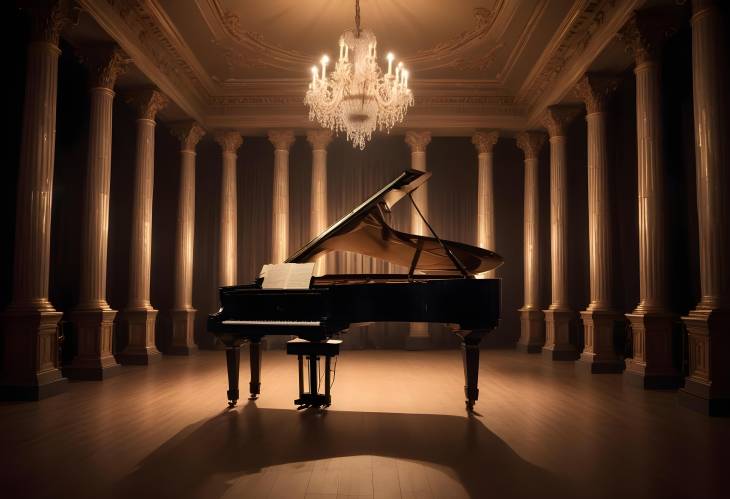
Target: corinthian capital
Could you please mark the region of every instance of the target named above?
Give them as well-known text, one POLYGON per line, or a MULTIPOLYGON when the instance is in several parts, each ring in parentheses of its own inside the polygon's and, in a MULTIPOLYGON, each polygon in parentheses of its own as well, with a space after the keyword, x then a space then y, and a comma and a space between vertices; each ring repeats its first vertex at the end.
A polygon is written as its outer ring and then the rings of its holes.
POLYGON ((676 31, 679 24, 679 11, 663 6, 635 11, 618 33, 618 37, 626 44, 627 51, 634 57, 637 65, 658 59, 662 45, 665 39, 676 31))
POLYGON ((306 136, 308 141, 311 145, 313 150, 326 150, 332 139, 332 131, 325 129, 318 130, 308 130, 306 136))
POLYGON ((570 122, 580 113, 581 109, 574 106, 557 106, 549 106, 546 110, 542 120, 543 125, 548 131, 550 137, 561 136, 565 136, 565 129, 570 122))
POLYGON ((215 141, 220 145, 224 153, 236 153, 238 149, 242 144, 243 140, 241 134, 235 131, 227 131, 223 132, 217 132, 214 137, 215 141))
POLYGON ((198 142, 206 133, 202 126, 196 122, 192 121, 173 123, 170 130, 172 135, 179 139, 181 143, 181 150, 186 151, 194 151, 198 142))
POLYGON ((535 131, 524 131, 526 132, 521 132, 516 135, 517 142, 517 146, 523 151, 525 159, 537 159, 540 151, 545 142, 546 137, 543 132, 535 131))
POLYGON ((475 146, 479 154, 480 153, 491 153, 495 144, 496 144, 499 138, 499 132, 496 130, 492 131, 481 131, 475 132, 472 138, 472 142, 475 146))
POLYGON ((574 91, 577 96, 585 103, 586 109, 588 114, 600 112, 605 112, 611 96, 618 87, 618 79, 611 76, 592 73, 586 73, 576 84, 574 91))
POLYGON ((20 7, 29 12, 31 19, 31 40, 44 42, 58 46, 61 32, 67 25, 77 23, 80 9, 74 0, 26 0, 20 2, 20 7))
POLYGON ((431 141, 431 132, 427 131, 408 131, 405 137, 405 141, 410 147, 412 152, 425 152, 428 145, 431 141))
POLYGON ((271 130, 268 134, 269 141, 273 144, 276 150, 283 150, 288 151, 295 140, 295 136, 292 130, 271 130))
POLYGON ((167 105, 169 101, 167 97, 158 90, 151 88, 146 88, 131 92, 127 97, 127 101, 136 108, 138 119, 142 119, 155 120, 157 113, 167 105))
POLYGON ((79 58, 89 67, 90 73, 90 87, 97 88, 101 87, 113 90, 118 77, 125 72, 130 61, 130 59, 122 49, 113 43, 99 46, 84 47, 79 50, 79 58))

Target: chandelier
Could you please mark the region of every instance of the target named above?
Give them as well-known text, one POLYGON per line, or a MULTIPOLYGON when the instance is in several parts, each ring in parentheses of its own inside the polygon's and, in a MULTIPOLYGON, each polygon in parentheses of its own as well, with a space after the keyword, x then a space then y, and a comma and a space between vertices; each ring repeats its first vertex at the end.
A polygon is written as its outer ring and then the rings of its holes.
POLYGON ((413 106, 413 95, 408 86, 409 73, 401 62, 393 69, 394 54, 388 53, 386 57, 388 69, 384 75, 377 63, 377 41, 374 32, 360 28, 360 15, 359 0, 355 1, 355 29, 346 30, 339 39, 339 58, 329 75, 326 68, 330 60, 326 54, 320 59, 321 71, 316 65, 311 68, 312 80, 303 102, 309 107, 309 118, 336 132, 346 132, 347 139, 362 150, 370 139, 375 129, 388 132, 398 123, 402 122, 409 106, 413 106))

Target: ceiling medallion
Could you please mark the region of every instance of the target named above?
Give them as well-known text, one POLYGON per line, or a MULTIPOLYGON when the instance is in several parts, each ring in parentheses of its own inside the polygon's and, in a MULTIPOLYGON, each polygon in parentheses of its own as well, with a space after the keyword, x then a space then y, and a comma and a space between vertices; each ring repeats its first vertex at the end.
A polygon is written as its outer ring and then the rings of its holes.
POLYGON ((384 75, 377 63, 377 42, 374 32, 360 28, 360 15, 359 0, 355 0, 355 29, 344 31, 339 40, 339 59, 335 64, 334 70, 327 75, 328 55, 321 57, 321 75, 318 66, 312 66, 312 80, 303 102, 309 107, 309 118, 336 132, 344 131, 354 147, 364 149, 375 129, 388 132, 398 123, 402 122, 408 109, 414 102, 413 94, 408 87, 409 73, 400 61, 393 72, 393 53, 387 53, 388 71, 384 75))

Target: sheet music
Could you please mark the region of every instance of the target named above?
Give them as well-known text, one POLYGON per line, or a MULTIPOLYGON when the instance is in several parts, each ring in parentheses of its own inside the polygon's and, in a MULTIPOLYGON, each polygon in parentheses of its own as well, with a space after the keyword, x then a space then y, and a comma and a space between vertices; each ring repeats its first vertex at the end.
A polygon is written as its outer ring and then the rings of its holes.
POLYGON ((262 289, 308 289, 314 272, 315 263, 295 263, 267 264, 263 266, 260 275, 263 278, 262 289))

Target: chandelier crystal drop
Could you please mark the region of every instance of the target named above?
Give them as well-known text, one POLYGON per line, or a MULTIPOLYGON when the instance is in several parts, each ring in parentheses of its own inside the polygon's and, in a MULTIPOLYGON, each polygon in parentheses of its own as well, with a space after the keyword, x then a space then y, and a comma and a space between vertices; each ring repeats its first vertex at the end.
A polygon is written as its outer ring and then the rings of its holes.
POLYGON ((394 66, 394 56, 389 52, 386 57, 389 69, 384 74, 377 62, 377 39, 372 31, 360 28, 359 0, 356 0, 355 28, 344 32, 339 39, 339 58, 335 63, 334 70, 326 71, 330 60, 326 54, 320 59, 320 67, 312 66, 312 80, 303 102, 309 107, 309 118, 336 132, 346 132, 347 138, 356 147, 363 149, 376 129, 388 132, 397 124, 403 121, 408 108, 414 104, 413 94, 408 87, 409 75, 402 62, 394 66))

